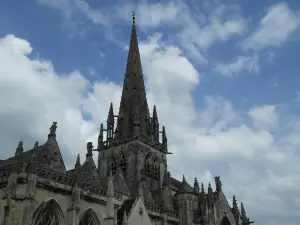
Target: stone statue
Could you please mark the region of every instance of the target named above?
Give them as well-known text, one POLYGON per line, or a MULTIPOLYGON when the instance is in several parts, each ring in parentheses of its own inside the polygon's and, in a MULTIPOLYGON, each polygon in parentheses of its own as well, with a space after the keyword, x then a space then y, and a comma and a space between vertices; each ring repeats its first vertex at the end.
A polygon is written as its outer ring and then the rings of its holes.
POLYGON ((215 177, 216 191, 221 191, 222 185, 221 180, 220 182, 220 177, 218 176, 215 177))
POLYGON ((48 136, 48 139, 52 137, 56 137, 57 122, 53 122, 53 123, 50 128, 50 132, 48 136))

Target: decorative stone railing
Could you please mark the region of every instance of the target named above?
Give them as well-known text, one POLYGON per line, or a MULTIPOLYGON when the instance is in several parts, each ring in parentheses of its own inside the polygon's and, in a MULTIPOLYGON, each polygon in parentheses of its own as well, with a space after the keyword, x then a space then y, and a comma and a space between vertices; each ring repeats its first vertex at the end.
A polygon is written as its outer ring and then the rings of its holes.
POLYGON ((161 206, 156 205, 150 202, 145 202, 145 206, 147 210, 158 213, 162 213, 162 212, 166 213, 168 217, 174 218, 178 218, 178 215, 176 211, 172 209, 165 208, 161 206))
POLYGON ((178 218, 178 214, 175 210, 169 209, 164 209, 164 210, 167 215, 168 216, 174 218, 178 218))
MULTIPOLYGON (((55 171, 49 169, 49 168, 39 165, 35 168, 38 177, 44 179, 52 181, 71 187, 74 182, 73 178, 65 174, 55 171)), ((19 164, 17 165, 9 166, 4 168, 0 168, 0 184, 2 183, 6 183, 8 180, 9 176, 12 171, 16 172, 18 174, 22 173, 20 172, 28 173, 28 165, 30 164, 19 164)), ((84 191, 86 191, 92 194, 94 194, 102 196, 107 196, 107 189, 101 186, 101 184, 97 183, 92 183, 85 181, 80 181, 79 183, 78 181, 78 186, 84 191)), ((120 200, 121 199, 123 194, 119 191, 115 191, 114 193, 114 197, 120 200)))

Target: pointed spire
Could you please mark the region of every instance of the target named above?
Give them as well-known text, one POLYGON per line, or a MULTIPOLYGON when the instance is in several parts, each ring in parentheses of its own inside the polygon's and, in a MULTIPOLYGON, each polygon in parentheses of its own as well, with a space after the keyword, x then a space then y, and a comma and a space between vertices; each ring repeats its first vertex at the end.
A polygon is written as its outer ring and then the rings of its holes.
POLYGON ((147 139, 151 139, 149 129, 150 117, 145 90, 144 80, 139 50, 136 30, 136 26, 135 15, 133 15, 133 22, 132 26, 130 42, 125 75, 120 106, 116 129, 115 140, 126 140, 131 139, 137 137, 143 137, 147 139))
POLYGON ((194 179, 194 191, 197 193, 199 193, 200 189, 199 184, 196 177, 194 179))
POLYGON ((183 175, 182 182, 183 183, 185 183, 186 182, 185 175, 183 175))
POLYGON ((21 156, 22 155, 24 151, 23 147, 23 143, 21 140, 18 144, 17 148, 16 149, 15 156, 21 156))
POLYGON ((232 206, 233 206, 232 208, 232 212, 237 222, 239 219, 240 215, 239 210, 236 199, 235 195, 233 195, 233 199, 232 206))
POLYGON ((78 154, 77 157, 76 161, 75 168, 78 166, 81 166, 80 159, 80 154, 78 154))
POLYGON ((203 181, 201 184, 201 193, 204 194, 205 194, 205 191, 203 181))
POLYGON ((153 108, 152 119, 152 133, 154 142, 157 142, 155 143, 159 142, 159 125, 157 113, 156 107, 155 104, 153 108))
POLYGON ((87 157, 92 157, 93 155, 92 150, 93 152, 93 146, 92 142, 88 142, 87 145, 87 152, 86 157, 89 158, 87 157))
POLYGON ((163 126, 162 131, 162 143, 164 147, 164 148, 166 152, 168 148, 167 147, 167 138, 165 128, 165 126, 163 126))
POLYGON ((113 107, 113 103, 110 104, 110 105, 107 121, 107 143, 108 145, 112 143, 114 134, 114 116, 113 107))
POLYGON ((110 104, 110 105, 108 117, 107 122, 109 124, 114 124, 114 116, 113 107, 113 103, 110 104))
POLYGON ((246 215, 246 212, 243 204, 241 201, 241 216, 244 220, 247 216, 246 215))
POLYGON ((100 128, 100 130, 98 138, 98 145, 97 150, 100 151, 102 150, 103 146, 103 131, 104 131, 103 127, 103 123, 101 123, 100 128))
POLYGON ((235 195, 233 195, 233 204, 232 202, 233 208, 237 208, 238 209, 237 203, 235 195))

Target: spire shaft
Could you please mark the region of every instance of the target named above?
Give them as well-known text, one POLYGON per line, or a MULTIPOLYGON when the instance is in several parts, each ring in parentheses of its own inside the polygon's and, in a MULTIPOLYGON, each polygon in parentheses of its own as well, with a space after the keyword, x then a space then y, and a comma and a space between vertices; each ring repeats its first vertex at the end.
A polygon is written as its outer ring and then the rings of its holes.
POLYGON ((137 138, 142 136, 148 139, 152 138, 151 137, 150 116, 145 90, 144 80, 137 37, 135 21, 135 16, 133 13, 133 21, 130 40, 129 49, 127 60, 125 76, 124 81, 120 106, 116 130, 115 139, 118 140, 137 138))

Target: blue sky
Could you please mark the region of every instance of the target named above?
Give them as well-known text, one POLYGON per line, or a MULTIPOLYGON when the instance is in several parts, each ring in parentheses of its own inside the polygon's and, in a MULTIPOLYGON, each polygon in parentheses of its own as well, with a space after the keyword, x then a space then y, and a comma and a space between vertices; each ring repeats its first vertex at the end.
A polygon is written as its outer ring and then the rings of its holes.
MULTIPOLYGON (((169 159, 171 174, 179 179, 185 173, 190 182, 195 176, 207 184, 216 175, 220 175, 229 200, 235 192, 239 201, 244 201, 250 216, 259 224, 298 224, 300 203, 300 186, 299 134, 299 66, 298 59, 299 51, 300 3, 296 1, 195 1, 121 1, 115 1, 111 4, 100 1, 66 0, 31 0, 16 2, 0 1, 0 59, 2 65, 0 71, 1 102, 0 119, 6 123, 0 124, 1 140, 6 149, 14 149, 18 140, 24 140, 24 145, 30 148, 35 140, 44 141, 52 121, 58 121, 59 142, 69 168, 73 167, 77 152, 84 156, 86 140, 95 142, 100 122, 105 122, 110 101, 114 103, 114 109, 118 107, 131 26, 131 13, 135 9, 140 46, 150 105, 157 104, 161 124, 166 124, 170 150, 175 153, 169 159)), ((14 154, 6 151, 1 153, 0 159, 14 154)))

